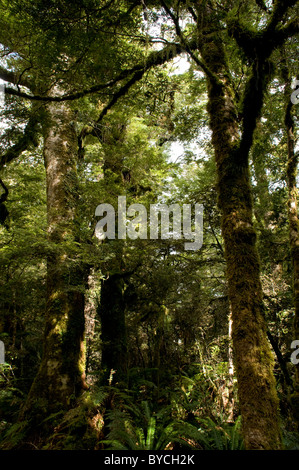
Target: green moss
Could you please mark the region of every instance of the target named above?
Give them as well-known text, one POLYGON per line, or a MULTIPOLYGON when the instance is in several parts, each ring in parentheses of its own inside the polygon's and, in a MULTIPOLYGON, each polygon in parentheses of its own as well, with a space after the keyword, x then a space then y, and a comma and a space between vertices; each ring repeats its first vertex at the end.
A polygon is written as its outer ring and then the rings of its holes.
POLYGON ((85 393, 80 399, 75 407, 66 412, 56 425, 53 434, 48 437, 46 442, 41 449, 46 450, 94 450, 98 448, 99 442, 102 435, 102 431, 104 424, 103 414, 99 410, 105 398, 105 394, 102 395, 100 403, 93 398, 89 393, 85 393))
MULTIPOLYGON (((216 34, 211 34, 207 40, 203 39, 201 53, 207 65, 221 80, 221 88, 210 81, 209 86, 209 101, 208 105, 217 170, 218 205, 221 210, 221 224, 224 241, 227 266, 227 276, 233 323, 232 334, 238 384, 238 391, 245 445, 247 449, 280 449, 281 441, 278 417, 278 400, 273 372, 273 360, 266 335, 266 330, 262 310, 262 292, 260 278, 259 258, 256 247, 256 235, 252 221, 252 201, 248 157, 254 130, 263 99, 263 95, 268 76, 265 77, 267 65, 263 61, 258 66, 258 76, 254 72, 248 82, 243 102, 243 134, 241 138, 236 106, 230 84, 227 64, 220 39, 216 34)), ((237 25, 231 22, 232 33, 239 38, 245 48, 255 40, 260 39, 254 33, 241 28, 234 30, 237 25)))
POLYGON ((22 443, 27 435, 29 427, 29 422, 25 421, 21 422, 18 422, 12 425, 6 432, 0 445, 0 450, 16 450, 22 447, 22 443))

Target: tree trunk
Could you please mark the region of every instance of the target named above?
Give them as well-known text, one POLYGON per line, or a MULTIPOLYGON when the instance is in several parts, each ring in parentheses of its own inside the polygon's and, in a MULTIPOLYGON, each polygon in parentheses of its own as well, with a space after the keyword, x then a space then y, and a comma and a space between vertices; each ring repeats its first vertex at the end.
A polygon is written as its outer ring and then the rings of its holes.
MULTIPOLYGON (((290 99, 291 93, 291 88, 288 82, 286 86, 286 95, 287 105, 285 115, 285 123, 287 136, 288 152, 287 177, 288 191, 288 208, 289 230, 289 236, 292 259, 293 267, 293 290, 295 311, 293 329, 293 340, 299 340, 299 226, 297 202, 297 188, 296 183, 298 159, 298 155, 295 151, 294 122, 292 111, 292 103, 290 99)), ((299 428, 299 364, 295 364, 294 390, 291 397, 292 409, 299 428)))
POLYGON ((84 274, 79 264, 74 261, 74 253, 70 256, 70 249, 74 248, 73 244, 76 239, 75 227, 76 207, 78 198, 77 177, 77 139, 72 120, 72 113, 66 103, 60 104, 47 104, 44 117, 44 158, 46 171, 47 193, 48 237, 50 253, 47 259, 47 300, 44 337, 44 348, 42 362, 29 394, 23 413, 35 413, 36 406, 41 416, 49 414, 69 407, 73 399, 77 397, 85 386, 84 375, 84 274))
MULTIPOLYGON (((232 333, 235 363, 238 385, 238 396, 242 419, 243 432, 246 449, 279 449, 281 445, 278 417, 278 402, 273 371, 273 359, 267 337, 263 311, 262 293, 258 253, 256 247, 256 237, 252 220, 252 203, 248 156, 254 125, 250 130, 248 126, 245 142, 245 134, 241 135, 225 55, 220 38, 215 32, 211 32, 207 11, 201 18, 202 24, 207 24, 207 30, 201 28, 199 41, 201 55, 210 72, 208 76, 208 108, 217 168, 218 184, 218 204, 221 211, 221 222, 225 251, 229 296, 232 312, 232 333)), ((254 96, 257 107, 263 95, 254 96)), ((248 112, 245 99, 244 115, 248 112)), ((252 103, 252 97, 248 97, 249 102, 252 103)))
POLYGON ((102 363, 103 383, 107 385, 107 380, 111 383, 126 378, 127 368, 127 346, 125 316, 124 287, 124 281, 121 274, 110 274, 107 280, 102 281, 100 303, 98 308, 98 312, 101 324, 102 358, 102 363))
MULTIPOLYGON (((101 281, 101 292, 99 305, 97 311, 100 319, 101 327, 101 346, 102 350, 101 379, 103 384, 119 382, 126 379, 127 375, 128 359, 126 325, 126 318, 124 292, 125 288, 125 279, 128 275, 125 271, 123 263, 123 246, 121 245, 118 252, 117 260, 114 261, 112 268, 114 272, 109 272, 109 265, 107 269, 106 279, 101 281)), ((120 146, 124 141, 126 133, 126 124, 122 123, 118 125, 114 123, 107 123, 101 126, 101 132, 97 132, 97 136, 102 145, 104 153, 104 159, 103 170, 104 176, 103 183, 107 194, 111 193, 109 187, 112 178, 115 187, 114 191, 119 192, 119 195, 124 193, 123 162, 123 158, 120 157, 120 146)), ((115 193, 111 202, 116 209, 118 201, 115 193)), ((118 217, 116 220, 116 232, 118 221, 118 217)))
POLYGON ((227 403, 226 408, 227 418, 228 422, 234 422, 234 409, 235 405, 234 394, 234 364, 233 359, 232 336, 232 321, 231 312, 230 310, 229 318, 228 339, 229 337, 228 354, 228 372, 227 395, 227 403))

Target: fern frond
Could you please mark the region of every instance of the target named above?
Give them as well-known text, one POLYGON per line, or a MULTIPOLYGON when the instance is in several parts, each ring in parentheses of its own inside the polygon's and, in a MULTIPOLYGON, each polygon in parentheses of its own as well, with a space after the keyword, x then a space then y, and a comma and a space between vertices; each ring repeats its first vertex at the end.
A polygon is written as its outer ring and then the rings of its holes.
POLYGON ((150 417, 148 426, 147 430, 146 449, 146 450, 150 450, 154 448, 154 442, 156 427, 156 420, 153 416, 151 417, 150 417))

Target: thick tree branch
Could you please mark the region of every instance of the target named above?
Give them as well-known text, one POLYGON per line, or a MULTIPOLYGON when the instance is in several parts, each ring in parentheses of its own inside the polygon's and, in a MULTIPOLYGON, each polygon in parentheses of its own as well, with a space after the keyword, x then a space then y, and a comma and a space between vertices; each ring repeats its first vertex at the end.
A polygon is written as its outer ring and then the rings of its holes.
POLYGON ((248 155, 253 140, 253 136, 256 126, 257 119, 259 119, 263 104, 264 93, 269 83, 272 74, 271 63, 268 61, 261 61, 253 67, 253 72, 250 78, 248 79, 243 97, 242 107, 243 119, 243 130, 239 148, 239 155, 248 155))
POLYGON ((275 338, 272 335, 268 329, 267 334, 268 338, 277 358, 280 367, 284 377, 286 383, 292 390, 293 388, 293 383, 288 371, 286 362, 281 352, 277 342, 275 338))
POLYGON ((117 102, 120 98, 126 94, 133 85, 143 77, 145 71, 141 70, 136 72, 135 72, 129 81, 124 84, 112 98, 109 102, 103 109, 100 114, 96 122, 91 126, 84 126, 78 138, 78 154, 79 158, 83 158, 84 152, 83 144, 84 138, 88 135, 92 135, 98 138, 100 138, 98 127, 101 122, 108 112, 117 102))
POLYGON ((268 9, 265 4, 263 0, 256 0, 256 3, 263 11, 268 12, 268 9))
POLYGON ((4 192, 0 197, 0 203, 2 203, 6 201, 8 196, 9 191, 7 187, 4 183, 0 177, 0 184, 4 190, 4 192))
MULTIPOLYGON (((83 152, 83 140, 88 135, 93 135, 98 137, 97 127, 106 115, 109 110, 116 104, 118 100, 126 94, 134 84, 141 80, 145 73, 154 66, 161 65, 175 57, 177 55, 186 50, 182 44, 176 44, 175 48, 167 46, 163 50, 151 54, 151 60, 147 60, 146 64, 134 68, 135 72, 127 82, 119 88, 107 105, 103 109, 100 114, 99 117, 93 126, 87 126, 82 129, 78 139, 79 155, 82 156, 83 152)), ((189 43, 189 47, 192 49, 198 47, 195 41, 189 43)))
POLYGON ((267 27, 268 32, 269 31, 273 31, 281 20, 282 20, 285 13, 287 12, 288 8, 295 6, 298 1, 299 0, 276 0, 271 18, 267 27))
POLYGON ((289 38, 294 36, 299 33, 299 18, 295 18, 292 20, 283 27, 275 30, 272 34, 268 32, 269 39, 273 41, 275 45, 275 47, 278 47, 283 44, 285 40, 289 38))
POLYGON ((228 31, 238 44, 240 48, 244 51, 247 57, 252 60, 259 58, 264 60, 269 58, 274 49, 278 47, 289 37, 294 35, 299 32, 299 22, 297 17, 295 17, 288 22, 284 27, 278 24, 283 20, 284 15, 288 9, 296 4, 298 0, 280 0, 275 3, 275 7, 268 24, 263 31, 254 31, 242 22, 241 24, 237 18, 230 19, 228 23, 228 31))
POLYGON ((1 66, 0 67, 0 77, 3 81, 8 82, 17 86, 24 86, 28 88, 32 87, 31 86, 30 83, 26 78, 22 76, 23 72, 22 74, 18 74, 14 72, 8 70, 1 66))
POLYGON ((99 118, 97 119, 96 124, 100 123, 107 113, 118 100, 127 93, 132 86, 143 77, 144 73, 143 69, 138 71, 134 73, 134 74, 129 81, 124 84, 118 91, 104 108, 101 112, 99 118))
POLYGON ((256 122, 260 115, 263 102, 263 96, 272 74, 273 67, 269 59, 273 51, 282 44, 290 35, 295 34, 299 22, 296 18, 292 20, 284 27, 278 26, 288 8, 294 5, 299 0, 288 0, 284 2, 278 0, 276 4, 270 20, 264 31, 253 31, 242 25, 235 19, 228 25, 230 32, 249 59, 252 61, 252 73, 247 82, 244 93, 242 106, 243 110, 243 130, 238 153, 239 154, 247 155, 252 143, 253 135, 256 126, 256 122))
POLYGON ((212 73, 212 72, 206 65, 206 64, 197 57, 189 46, 188 42, 187 42, 181 29, 179 23, 178 18, 174 15, 170 9, 163 0, 161 0, 161 4, 168 15, 169 15, 173 22, 178 36, 184 49, 188 53, 199 68, 210 78, 211 82, 219 83, 219 81, 216 75, 212 73))
MULTIPOLYGON (((87 95, 95 93, 108 88, 127 78, 134 73, 145 72, 154 66, 161 65, 171 59, 180 54, 186 50, 181 44, 173 43, 175 44, 169 44, 159 51, 154 51, 143 61, 128 69, 122 71, 113 79, 105 83, 95 85, 87 89, 81 91, 58 96, 47 96, 33 95, 10 88, 5 88, 5 93, 9 95, 14 95, 34 101, 55 102, 70 101, 78 99, 87 95)), ((196 41, 190 41, 187 45, 189 50, 194 50, 197 46, 196 41)))
POLYGON ((6 164, 15 159, 18 158, 21 153, 28 149, 30 145, 38 146, 36 134, 37 134, 37 127, 39 120, 35 117, 31 117, 28 122, 25 128, 24 133, 21 137, 17 143, 3 153, 0 157, 0 169, 6 164))

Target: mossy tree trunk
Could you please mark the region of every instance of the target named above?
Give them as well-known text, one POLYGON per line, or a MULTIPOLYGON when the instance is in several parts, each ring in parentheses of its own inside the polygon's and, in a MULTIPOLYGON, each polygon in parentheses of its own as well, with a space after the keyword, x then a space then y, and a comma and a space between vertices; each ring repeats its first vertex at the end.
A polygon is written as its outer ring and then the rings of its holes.
POLYGON ((218 184, 218 202, 221 213, 222 236, 224 240, 229 296, 232 312, 232 335, 238 387, 238 396, 242 419, 243 432, 246 449, 279 449, 281 445, 278 412, 278 401, 273 373, 273 358, 267 338, 263 308, 259 261, 256 245, 256 236, 253 226, 253 212, 248 157, 257 117, 262 105, 264 86, 267 81, 265 61, 261 61, 256 65, 257 69, 248 83, 247 90, 243 105, 244 120, 241 132, 223 44, 212 19, 213 12, 207 8, 199 12, 199 48, 207 70, 208 92, 208 108, 217 168, 218 184))
POLYGON ((72 400, 77 397, 85 386, 84 375, 84 273, 79 264, 75 261, 74 242, 76 238, 76 209, 78 201, 77 170, 77 138, 73 122, 73 114, 66 103, 46 105, 44 117, 44 157, 46 172, 47 196, 48 238, 50 252, 47 258, 47 300, 43 350, 43 355, 39 370, 30 391, 23 413, 36 412, 42 416, 70 407, 72 400))
MULTIPOLYGON (((298 159, 298 153, 295 152, 295 139, 294 130, 293 105, 290 98, 292 90, 291 91, 289 76, 287 69, 285 71, 285 77, 287 81, 285 87, 285 92, 287 104, 285 114, 285 125, 287 137, 288 156, 287 173, 288 195, 288 208, 289 230, 289 236, 292 259, 293 267, 293 290, 295 311, 293 327, 293 340, 299 340, 299 225, 297 199, 297 187, 296 183, 298 159)), ((292 409, 299 428, 299 364, 295 364, 294 390, 291 397, 292 409)))
POLYGON ((232 324, 231 309, 230 312, 228 322, 229 323, 228 328, 228 373, 227 389, 226 404, 226 408, 227 418, 228 422, 233 422, 234 420, 235 401, 234 392, 234 360, 233 356, 232 337, 232 324))
MULTIPOLYGON (((266 165, 264 161, 265 149, 264 145, 260 141, 259 137, 256 142, 255 142, 251 151, 253 168, 254 170, 254 177, 256 181, 255 194, 258 202, 254 208, 254 215, 259 227, 261 234, 267 234, 267 232, 271 223, 271 203, 272 205, 271 196, 269 190, 269 184, 266 165)), ((264 130, 261 122, 258 122, 256 131, 260 137, 264 131, 264 130)))

